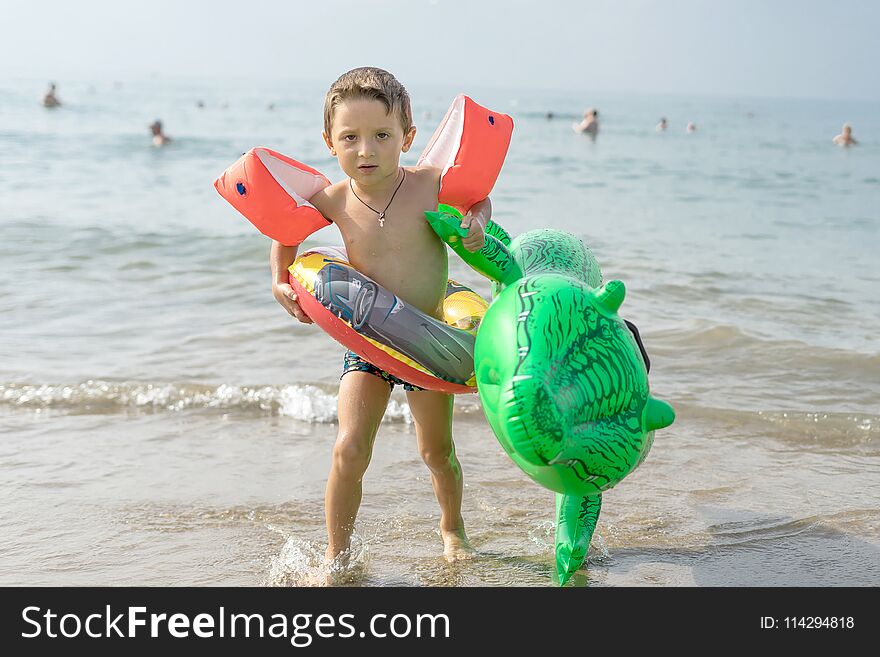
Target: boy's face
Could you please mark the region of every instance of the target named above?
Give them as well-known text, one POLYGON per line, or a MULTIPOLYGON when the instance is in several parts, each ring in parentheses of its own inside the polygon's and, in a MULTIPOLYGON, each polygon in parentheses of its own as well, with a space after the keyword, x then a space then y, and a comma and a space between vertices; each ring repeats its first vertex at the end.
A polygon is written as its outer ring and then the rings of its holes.
POLYGON ((400 154, 409 150, 416 132, 414 125, 406 134, 397 113, 388 114, 382 101, 360 98, 343 101, 335 108, 330 135, 323 134, 325 141, 333 154, 337 156, 341 169, 356 182, 366 187, 378 184, 390 177, 397 178, 400 154))

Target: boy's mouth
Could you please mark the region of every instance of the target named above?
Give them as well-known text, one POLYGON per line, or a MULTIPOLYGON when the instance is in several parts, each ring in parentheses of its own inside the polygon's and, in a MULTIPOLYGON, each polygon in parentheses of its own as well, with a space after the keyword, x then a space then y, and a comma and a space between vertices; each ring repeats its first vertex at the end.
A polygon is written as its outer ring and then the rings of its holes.
POLYGON ((372 170, 378 167, 376 166, 378 165, 360 165, 357 167, 361 170, 372 170))

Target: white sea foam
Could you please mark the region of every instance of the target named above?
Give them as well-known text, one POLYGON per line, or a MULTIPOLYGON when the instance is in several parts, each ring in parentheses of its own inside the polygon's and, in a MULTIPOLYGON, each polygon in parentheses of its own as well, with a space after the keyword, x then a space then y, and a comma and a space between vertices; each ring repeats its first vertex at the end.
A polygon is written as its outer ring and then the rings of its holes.
MULTIPOLYGON (((90 380, 76 384, 0 384, 0 404, 33 410, 58 409, 81 413, 112 413, 128 409, 152 412, 176 412, 192 409, 207 409, 261 411, 314 423, 332 423, 337 421, 338 394, 313 385, 243 386, 224 384, 214 387, 195 384, 112 382, 90 380)), ((384 417, 385 421, 411 423, 412 419, 407 402, 391 398, 384 417)))
POLYGON ((262 585, 279 587, 292 586, 315 586, 338 585, 362 579, 368 570, 370 558, 370 554, 367 543, 361 541, 354 534, 351 548, 329 564, 324 564, 324 549, 316 543, 289 536, 278 554, 271 557, 269 567, 262 585))

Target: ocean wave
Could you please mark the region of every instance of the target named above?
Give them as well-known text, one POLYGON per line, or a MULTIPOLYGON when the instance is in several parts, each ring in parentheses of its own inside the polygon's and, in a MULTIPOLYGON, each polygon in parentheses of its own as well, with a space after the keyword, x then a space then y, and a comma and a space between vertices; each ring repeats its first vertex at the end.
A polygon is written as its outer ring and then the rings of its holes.
MULTIPOLYGON (((217 386, 181 383, 108 382, 97 379, 73 384, 0 384, 0 406, 37 411, 56 409, 79 414, 106 414, 130 411, 143 412, 178 412, 192 409, 255 412, 284 416, 312 423, 333 423, 337 421, 337 393, 312 385, 243 386, 224 384, 217 386)), ((407 403, 391 399, 384 417, 385 421, 410 423, 412 420, 407 403)))
POLYGON ((727 427, 730 434, 736 437, 758 435, 813 452, 852 452, 871 456, 880 454, 880 415, 866 413, 828 412, 808 410, 746 409, 713 408, 691 403, 675 402, 679 423, 700 426, 710 425, 727 427))
MULTIPOLYGON (((117 271, 124 277, 138 277, 141 282, 171 275, 209 274, 217 280, 236 276, 253 268, 255 262, 265 261, 267 244, 264 236, 241 225, 223 223, 220 229, 205 222, 188 222, 184 232, 172 222, 157 222, 146 228, 108 224, 97 227, 82 224, 74 220, 66 222, 48 216, 37 219, 14 219, 3 222, 4 240, 0 245, 0 256, 9 257, 11 263, 46 263, 54 273, 78 272, 78 282, 117 271)), ((336 228, 309 238, 308 246, 339 245, 340 241, 336 228)))
POLYGON ((875 454, 880 450, 880 416, 856 413, 846 413, 775 411, 757 411, 757 420, 766 424, 765 434, 783 440, 810 447, 812 451, 827 451, 838 452, 842 449, 855 448, 875 454))
MULTIPOLYGON (((712 354, 722 357, 727 363, 739 360, 751 364, 760 363, 764 365, 770 363, 776 372, 798 373, 801 377, 816 375, 818 381, 828 381, 834 379, 863 382, 870 387, 877 382, 877 373, 880 369, 880 353, 870 353, 846 348, 819 345, 792 338, 781 339, 767 334, 727 324, 711 322, 707 320, 693 320, 677 327, 655 331, 650 334, 650 345, 653 350, 671 356, 679 356, 683 353, 712 354)), ((760 372, 763 367, 752 369, 751 374, 760 372)))
POLYGON ((730 521, 709 525, 707 529, 712 538, 711 544, 715 546, 730 546, 769 541, 774 542, 791 538, 814 531, 821 525, 821 518, 817 516, 803 518, 779 517, 764 518, 760 517, 753 518, 743 521, 730 521))
POLYGON ((756 543, 785 541, 803 535, 818 537, 843 532, 857 536, 871 533, 872 526, 878 521, 878 512, 873 509, 853 509, 835 513, 814 515, 797 518, 786 516, 757 517, 742 521, 730 521, 709 525, 707 529, 712 538, 710 542, 715 546, 737 546, 756 543))

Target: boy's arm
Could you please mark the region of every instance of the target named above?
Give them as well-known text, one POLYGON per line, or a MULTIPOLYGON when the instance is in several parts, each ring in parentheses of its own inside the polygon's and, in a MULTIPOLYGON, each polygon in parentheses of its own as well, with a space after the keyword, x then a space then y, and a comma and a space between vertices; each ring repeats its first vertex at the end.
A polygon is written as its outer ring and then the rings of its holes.
MULTIPOLYGON (((469 229, 467 236, 462 238, 462 244, 469 252, 476 252, 483 248, 485 241, 485 228, 492 215, 491 200, 487 197, 473 205, 467 214, 463 216, 460 226, 469 229)), ((430 176, 437 192, 439 193, 442 170, 436 167, 422 165, 421 169, 425 170, 430 176)))
POLYGON ((469 229, 467 236, 462 238, 462 244, 468 251, 473 252, 479 251, 485 245, 485 230, 487 223, 492 215, 491 200, 487 197, 474 205, 462 219, 461 223, 461 227, 469 229))
POLYGON ((274 298, 293 316, 301 322, 309 324, 313 322, 305 313, 299 305, 296 294, 290 285, 288 268, 296 258, 298 246, 285 246, 278 242, 273 240, 270 252, 270 264, 272 280, 272 290, 274 298))
MULTIPOLYGON (((302 309, 298 301, 297 295, 289 283, 289 267, 296 259, 298 246, 286 246, 277 241, 273 240, 270 253, 270 262, 273 296, 289 313, 301 322, 309 324, 314 323, 302 309)), ((331 217, 335 216, 338 199, 338 193, 334 194, 334 190, 338 191, 341 185, 337 184, 318 191, 309 198, 309 202, 329 221, 334 223, 331 217)))

